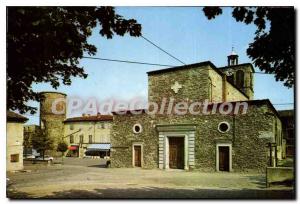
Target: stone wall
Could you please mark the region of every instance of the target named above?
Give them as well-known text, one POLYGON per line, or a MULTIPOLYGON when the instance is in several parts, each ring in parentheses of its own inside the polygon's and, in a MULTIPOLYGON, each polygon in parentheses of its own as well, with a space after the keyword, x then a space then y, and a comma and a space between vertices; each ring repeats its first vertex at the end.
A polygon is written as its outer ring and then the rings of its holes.
POLYGON ((142 168, 158 168, 158 137, 155 129, 152 122, 154 121, 149 116, 145 114, 135 115, 128 114, 126 115, 115 115, 113 124, 112 128, 111 141, 112 146, 111 153, 111 167, 132 167, 132 159, 133 143, 143 143, 143 151, 142 168), (142 132, 138 134, 133 133, 133 126, 138 123, 141 124, 143 128, 142 132))
POLYGON ((247 97, 238 90, 228 82, 226 82, 226 90, 227 92, 226 101, 232 102, 230 101, 242 101, 249 100, 248 97, 247 97))
MULTIPOLYGON (((163 96, 168 100, 172 97, 177 101, 184 101, 188 100, 193 101, 202 101, 209 98, 213 102, 223 102, 223 94, 224 88, 222 78, 220 74, 209 66, 203 66, 201 67, 197 67, 180 70, 176 70, 172 72, 153 74, 149 74, 148 79, 149 88, 148 97, 149 101, 161 103, 163 96), (176 82, 182 86, 176 94, 171 88, 176 82)), ((249 100, 241 91, 239 91, 236 87, 232 86, 229 82, 226 82, 226 101, 238 101, 249 100)))
POLYGON ((132 167, 132 143, 137 142, 142 143, 144 148, 143 157, 144 155, 142 167, 147 168, 158 168, 158 133, 155 127, 158 124, 194 124, 197 126, 195 136, 195 168, 204 171, 216 171, 216 144, 221 143, 230 143, 232 146, 232 167, 233 171, 264 171, 268 161, 268 150, 266 146, 270 139, 266 138, 260 138, 261 132, 269 132, 274 133, 273 126, 274 118, 264 113, 271 111, 266 104, 250 105, 247 114, 243 115, 222 115, 218 114, 212 115, 200 115, 196 116, 190 115, 177 116, 173 115, 159 115, 151 116, 146 114, 138 115, 115 115, 111 138, 112 145, 111 158, 111 163, 112 167, 132 167), (222 133, 218 131, 219 122, 227 121, 230 125, 230 129, 227 133, 222 133), (143 128, 142 133, 138 134, 133 133, 132 128, 135 123, 141 124, 143 128))
POLYGON ((48 153, 54 156, 58 156, 56 150, 57 145, 63 138, 64 124, 63 122, 66 118, 66 106, 65 102, 66 98, 66 94, 61 93, 57 92, 41 92, 41 94, 44 98, 41 100, 40 105, 40 125, 41 129, 44 129, 48 137, 50 137, 54 142, 54 150, 46 153, 48 154, 48 153), (53 112, 52 108, 55 108, 56 111, 62 111, 62 114, 57 114, 53 112), (54 103, 57 99, 62 101, 58 103, 54 103))
POLYGON ((208 88, 209 83, 208 78, 208 69, 212 69, 208 66, 199 67, 191 68, 183 70, 176 70, 171 72, 158 74, 150 74, 148 77, 148 100, 152 102, 160 102, 162 99, 162 97, 166 97, 168 100, 171 96, 176 100, 187 100, 185 99, 194 100, 203 100, 208 98, 209 86, 208 88), (182 87, 176 95, 170 87, 176 83, 174 82, 178 82, 182 87))
POLYGON ((241 64, 219 68, 220 71, 224 73, 230 71, 232 74, 234 84, 236 84, 237 76, 236 77, 236 72, 239 71, 239 70, 244 72, 244 86, 241 90, 249 97, 249 100, 253 100, 254 96, 254 87, 253 66, 249 63, 245 63, 247 64, 241 64))
MULTIPOLYGON (((212 87, 211 91, 212 97, 212 102, 222 102, 223 100, 223 93, 224 89, 222 76, 214 70, 213 69, 209 69, 209 76, 212 82, 212 87)), ((226 81, 226 101, 241 101, 248 100, 248 98, 235 87, 230 84, 230 83, 226 81)))

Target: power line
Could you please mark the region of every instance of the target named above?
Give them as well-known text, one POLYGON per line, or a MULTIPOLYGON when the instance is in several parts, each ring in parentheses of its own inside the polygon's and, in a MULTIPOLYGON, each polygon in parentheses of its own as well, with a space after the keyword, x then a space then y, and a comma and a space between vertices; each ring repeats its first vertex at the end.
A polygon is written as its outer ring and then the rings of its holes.
POLYGON ((280 103, 278 104, 273 104, 274 106, 283 105, 291 105, 295 103, 280 103))
MULTIPOLYGON (((123 60, 115 59, 103 58, 95 57, 83 56, 82 58, 88 59, 92 59, 99 60, 108 61, 124 63, 136 64, 158 66, 171 67, 175 67, 178 65, 171 65, 155 63, 143 62, 137 61, 123 60)), ((253 73, 258 74, 272 74, 272 73, 256 72, 253 73)))
POLYGON ((141 62, 135 61, 124 60, 112 59, 105 58, 91 57, 85 56, 82 58, 89 59, 93 59, 97 60, 110 61, 115 62, 128 63, 135 64, 150 65, 161 66, 170 67, 174 67, 175 65, 158 64, 156 63, 141 62))
POLYGON ((273 73, 269 73, 259 72, 253 72, 256 74, 270 74, 275 75, 273 73))
POLYGON ((157 45, 153 42, 148 39, 142 35, 141 36, 142 38, 157 48, 168 55, 174 59, 178 61, 184 65, 186 65, 184 62, 179 59, 163 49, 157 45))

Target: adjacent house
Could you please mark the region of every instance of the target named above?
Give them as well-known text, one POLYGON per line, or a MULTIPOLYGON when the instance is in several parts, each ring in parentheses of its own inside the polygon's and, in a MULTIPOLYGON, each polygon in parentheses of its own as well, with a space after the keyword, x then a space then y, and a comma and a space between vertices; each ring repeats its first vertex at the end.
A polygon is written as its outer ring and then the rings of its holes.
MULTIPOLYGON (((265 171, 266 166, 276 166, 276 159, 281 159, 282 146, 281 122, 277 112, 268 99, 262 100, 253 100, 254 96, 254 67, 250 64, 238 64, 238 56, 234 53, 228 56, 228 66, 219 68, 209 61, 148 72, 148 92, 149 108, 145 110, 137 110, 142 114, 132 114, 132 110, 122 114, 114 113, 114 119, 111 136, 111 167, 135 167, 169 169, 184 169, 188 170, 197 169, 203 171, 265 171), (172 105, 171 112, 160 111, 164 107, 173 104, 187 103, 190 107, 197 102, 209 101, 208 114, 192 114, 188 111, 184 114, 177 114, 172 105), (229 102, 234 106, 232 110, 225 109, 228 114, 221 114, 218 110, 229 102), (235 107, 239 104, 248 104, 246 113, 240 111, 234 112, 235 107), (153 109, 159 110, 153 115, 153 109)), ((181 110, 186 111, 186 107, 180 106, 181 110)))
POLYGON ((6 169, 7 171, 11 171, 22 170, 23 168, 23 128, 24 124, 28 119, 25 117, 16 113, 9 111, 7 111, 7 130, 6 157, 6 169))
POLYGON ((105 157, 110 155, 110 131, 113 119, 113 115, 102 115, 99 113, 96 115, 92 115, 84 114, 80 117, 67 118, 64 122, 64 140, 69 145, 68 149, 67 156, 77 157, 81 158, 88 155, 93 156, 105 157))
POLYGON ((282 126, 283 138, 285 140, 285 144, 286 148, 285 149, 285 153, 286 157, 294 157, 295 155, 295 127, 294 110, 282 110, 278 111, 280 118, 282 122, 282 126))

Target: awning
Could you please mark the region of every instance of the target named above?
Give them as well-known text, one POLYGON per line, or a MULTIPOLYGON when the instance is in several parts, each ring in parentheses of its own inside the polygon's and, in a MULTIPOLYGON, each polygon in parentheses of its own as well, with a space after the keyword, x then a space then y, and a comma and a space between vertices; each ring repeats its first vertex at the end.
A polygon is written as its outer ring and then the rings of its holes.
POLYGON ((68 149, 71 150, 77 150, 78 148, 78 146, 69 146, 68 149))
POLYGON ((91 144, 87 146, 87 151, 105 151, 110 150, 111 146, 111 144, 109 143, 101 143, 99 144, 91 144))

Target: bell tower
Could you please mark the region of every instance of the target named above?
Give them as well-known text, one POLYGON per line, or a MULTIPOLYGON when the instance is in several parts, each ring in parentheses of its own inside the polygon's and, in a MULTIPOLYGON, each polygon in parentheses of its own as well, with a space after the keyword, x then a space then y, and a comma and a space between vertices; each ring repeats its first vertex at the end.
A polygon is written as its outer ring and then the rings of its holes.
POLYGON ((230 55, 226 57, 228 58, 228 66, 238 65, 238 56, 234 51, 233 47, 232 46, 232 51, 230 55))

